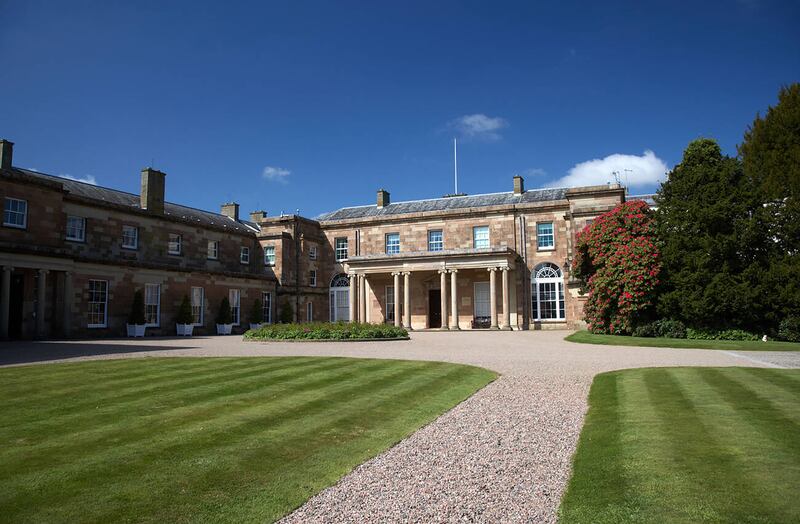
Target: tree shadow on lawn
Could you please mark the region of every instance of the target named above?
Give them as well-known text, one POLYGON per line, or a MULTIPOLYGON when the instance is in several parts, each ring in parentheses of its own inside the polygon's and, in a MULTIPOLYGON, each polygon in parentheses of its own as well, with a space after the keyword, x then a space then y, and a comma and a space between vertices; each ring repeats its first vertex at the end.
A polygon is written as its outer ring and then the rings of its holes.
MULTIPOLYGON (((79 340, 49 341, 18 341, 0 342, 0 366, 22 364, 29 364, 52 360, 131 353, 185 350, 198 347, 190 344, 168 345, 153 343, 159 340, 174 340, 176 337, 149 337, 141 344, 121 341, 130 341, 131 339, 100 341, 95 339, 83 341, 79 340)), ((206 337, 191 337, 195 339, 206 337)))

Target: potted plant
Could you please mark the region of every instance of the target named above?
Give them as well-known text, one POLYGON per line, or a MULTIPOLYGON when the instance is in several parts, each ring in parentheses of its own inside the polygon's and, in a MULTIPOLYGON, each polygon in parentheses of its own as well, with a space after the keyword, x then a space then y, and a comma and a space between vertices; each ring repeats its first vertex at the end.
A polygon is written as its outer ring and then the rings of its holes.
POLYGON ((261 300, 257 298, 252 304, 249 317, 250 319, 250 329, 253 330, 259 329, 262 325, 263 315, 263 308, 261 300))
POLYGON ((127 322, 127 337, 144 337, 146 328, 145 308, 143 294, 141 290, 137 290, 134 295, 130 313, 127 322))
POLYGON ((184 296, 178 310, 176 318, 176 328, 178 336, 191 336, 193 331, 194 324, 193 323, 193 316, 190 302, 188 296, 184 295, 184 296))
POLYGON ((228 298, 224 297, 221 302, 219 310, 217 313, 216 322, 217 335, 227 335, 231 334, 233 324, 232 322, 232 318, 230 302, 228 298))

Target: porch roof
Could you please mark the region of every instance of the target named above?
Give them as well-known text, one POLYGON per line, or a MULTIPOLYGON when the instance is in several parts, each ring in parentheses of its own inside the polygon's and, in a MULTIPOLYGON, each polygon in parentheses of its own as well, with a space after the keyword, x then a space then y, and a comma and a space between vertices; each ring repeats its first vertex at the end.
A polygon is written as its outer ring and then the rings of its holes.
POLYGON ((427 251, 409 252, 394 254, 375 254, 352 257, 343 262, 347 271, 353 273, 381 273, 399 271, 417 271, 451 269, 467 269, 497 267, 508 267, 513 269, 517 254, 513 249, 507 247, 474 249, 474 248, 444 250, 431 252, 427 251))

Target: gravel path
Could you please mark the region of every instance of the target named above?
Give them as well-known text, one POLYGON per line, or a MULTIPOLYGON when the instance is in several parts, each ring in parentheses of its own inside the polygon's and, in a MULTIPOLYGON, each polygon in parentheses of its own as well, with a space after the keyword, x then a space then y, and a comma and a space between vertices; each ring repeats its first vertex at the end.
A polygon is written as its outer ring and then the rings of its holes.
POLYGON ((570 465, 587 407, 587 394, 593 377, 597 372, 634 367, 695 365, 730 366, 800 367, 800 354, 745 352, 582 345, 563 341, 564 332, 467 332, 445 333, 416 332, 410 341, 367 343, 244 343, 237 337, 215 337, 134 341, 50 342, 0 346, 0 365, 39 361, 160 356, 231 356, 326 355, 447 361, 479 365, 502 373, 499 379, 390 450, 355 469, 334 486, 323 491, 283 520, 287 522, 555 522, 559 501, 570 474, 570 465))

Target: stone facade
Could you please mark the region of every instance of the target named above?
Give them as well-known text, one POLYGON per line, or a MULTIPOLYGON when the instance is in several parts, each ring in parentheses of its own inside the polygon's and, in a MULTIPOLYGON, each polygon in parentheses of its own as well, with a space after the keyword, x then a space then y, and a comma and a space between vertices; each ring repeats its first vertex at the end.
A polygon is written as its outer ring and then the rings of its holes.
POLYGON ((413 329, 518 329, 570 327, 580 325, 584 300, 569 272, 575 235, 589 220, 625 200, 624 190, 618 185, 526 191, 521 177, 515 177, 508 193, 451 197, 393 204, 387 190, 379 189, 375 205, 344 208, 312 219, 295 215, 269 217, 263 210, 251 213, 248 220, 240 219, 238 203, 224 203, 219 214, 163 202, 166 175, 150 168, 141 172, 142 193, 134 195, 12 167, 13 143, 2 141, 3 168, 0 172, 0 198, 4 203, 4 224, 0 231, 0 337, 122 336, 135 290, 158 292, 158 319, 146 332, 155 335, 174 334, 174 317, 182 298, 202 288, 202 319, 194 329, 201 334, 214 333, 214 319, 222 297, 240 295, 238 332, 244 331, 254 300, 268 299, 271 307, 264 311, 264 320, 322 321, 356 319, 367 322, 391 322, 413 329), (97 286, 104 287, 104 322, 97 324, 97 286), (24 225, 14 223, 19 202, 26 202, 24 225), (135 228, 136 246, 127 245, 135 228))

